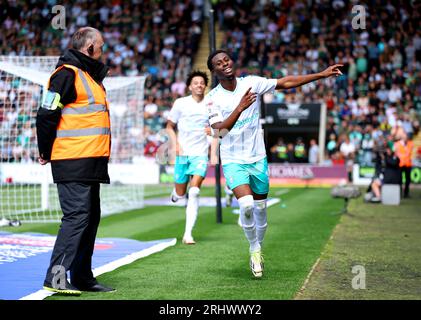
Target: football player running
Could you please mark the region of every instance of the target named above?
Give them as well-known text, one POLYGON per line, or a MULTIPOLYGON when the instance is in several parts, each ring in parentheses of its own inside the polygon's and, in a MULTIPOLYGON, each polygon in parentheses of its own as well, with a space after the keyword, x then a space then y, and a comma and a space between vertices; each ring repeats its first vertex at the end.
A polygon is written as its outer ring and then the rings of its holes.
POLYGON ((204 102, 204 96, 208 81, 208 77, 205 72, 197 71, 193 71, 188 77, 186 84, 192 95, 176 99, 169 114, 166 129, 169 136, 169 160, 170 164, 174 164, 174 156, 175 158, 174 174, 175 186, 171 195, 171 201, 176 202, 187 197, 186 218, 185 230, 182 242, 185 244, 196 244, 192 233, 198 214, 200 189, 203 181, 206 175, 208 162, 209 144, 207 136, 211 131, 208 120, 208 114, 204 102))

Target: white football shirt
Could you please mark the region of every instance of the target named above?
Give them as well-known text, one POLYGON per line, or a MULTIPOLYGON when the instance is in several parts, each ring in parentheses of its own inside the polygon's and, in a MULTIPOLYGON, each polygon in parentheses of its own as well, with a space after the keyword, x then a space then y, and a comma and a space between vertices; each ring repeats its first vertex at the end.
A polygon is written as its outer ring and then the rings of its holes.
POLYGON ((233 163, 247 164, 256 162, 262 159, 266 156, 263 134, 260 123, 260 102, 263 94, 274 90, 277 83, 277 79, 268 79, 256 76, 248 76, 243 78, 237 78, 237 84, 234 91, 229 91, 223 88, 220 84, 208 93, 205 98, 207 108, 209 115, 209 122, 211 125, 215 123, 224 121, 238 105, 245 92, 251 87, 251 92, 257 93, 257 99, 251 106, 242 113, 232 129, 220 140, 220 154, 222 164, 233 163))
POLYGON ((199 104, 191 95, 176 99, 167 119, 177 124, 178 132, 177 137, 181 150, 181 155, 188 156, 208 156, 208 150, 209 146, 207 136, 204 129, 209 126, 208 115, 203 99, 199 104))

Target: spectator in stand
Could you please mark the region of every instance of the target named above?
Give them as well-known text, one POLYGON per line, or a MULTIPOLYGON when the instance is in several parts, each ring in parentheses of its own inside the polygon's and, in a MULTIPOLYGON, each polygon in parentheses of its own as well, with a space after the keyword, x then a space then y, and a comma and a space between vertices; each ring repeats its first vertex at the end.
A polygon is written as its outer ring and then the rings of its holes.
POLYGON ((370 129, 371 128, 367 128, 366 132, 363 137, 363 139, 361 143, 362 159, 360 160, 360 164, 363 166, 371 166, 372 164, 374 141, 371 134, 370 129))
POLYGON ((351 142, 348 135, 344 135, 344 142, 340 145, 340 149, 339 149, 341 154, 345 160, 348 176, 349 183, 350 182, 352 182, 352 173, 355 156, 356 149, 354 143, 351 142))
MULTIPOLYGON (((297 100, 326 103, 329 117, 332 116, 337 126, 336 135, 348 133, 348 125, 354 126, 352 139, 356 147, 360 149, 367 126, 376 127, 381 134, 372 135, 374 142, 393 128, 402 114, 413 114, 412 110, 417 110, 415 106, 408 104, 406 111, 404 107, 411 98, 405 98, 409 92, 416 92, 414 83, 420 88, 421 64, 417 61, 421 51, 421 34, 418 30, 418 13, 421 8, 420 2, 406 2, 392 3, 371 13, 369 22, 375 27, 362 32, 351 29, 349 23, 349 8, 344 1, 336 1, 329 3, 284 2, 280 5, 265 3, 248 6, 248 2, 240 0, 228 6, 219 2, 217 9, 237 12, 238 20, 230 21, 236 36, 227 36, 222 46, 228 48, 243 66, 241 75, 250 74, 259 67, 262 75, 275 77, 276 66, 282 61, 282 75, 297 74, 303 71, 311 73, 315 64, 327 64, 331 61, 345 64, 343 76, 336 79, 334 83, 335 90, 329 90, 329 81, 319 84, 317 90, 308 90, 309 85, 297 90, 297 96, 303 95, 297 100), (326 15, 327 10, 333 10, 336 15, 326 15), (246 37, 248 31, 252 36, 246 37), (346 126, 341 125, 345 119, 346 126), (248 55, 243 54, 247 49, 248 55), (294 63, 298 59, 300 63, 294 63)), ((419 125, 419 119, 401 121, 407 135, 419 125)), ((333 147, 328 154, 334 156, 333 147)), ((418 103, 421 111, 421 98, 418 103)), ((329 131, 327 137, 333 132, 329 131)))
POLYGON ((311 139, 310 141, 309 156, 309 163, 312 164, 318 164, 319 162, 319 148, 315 139, 311 139))
POLYGON ((412 140, 414 131, 413 125, 410 119, 410 115, 409 114, 405 114, 401 117, 403 118, 401 123, 402 125, 402 127, 409 140, 412 140))
POLYGON ((307 154, 305 145, 301 137, 298 137, 294 146, 294 154, 295 162, 302 163, 306 162, 306 158, 307 154))
POLYGON ((276 144, 270 148, 272 162, 283 163, 287 161, 288 159, 287 147, 285 143, 284 142, 283 138, 279 138, 276 144))
POLYGON ((158 111, 158 107, 156 103, 155 104, 155 99, 153 96, 149 96, 147 100, 144 108, 144 112, 145 118, 152 118, 156 115, 158 111))
POLYGON ((292 143, 288 143, 287 146, 287 163, 294 163, 295 161, 294 148, 294 144, 292 143))
POLYGON ((177 78, 175 82, 171 85, 171 91, 172 93, 176 93, 179 97, 181 97, 185 95, 186 87, 187 87, 185 82, 180 78, 177 78))
POLYGON ((332 157, 332 155, 338 151, 336 137, 336 135, 332 133, 332 134, 329 135, 329 140, 326 147, 327 148, 328 156, 331 157, 332 157))
POLYGON ((392 128, 390 133, 394 140, 400 140, 406 137, 407 135, 402 125, 403 125, 402 121, 401 120, 397 120, 396 123, 396 125, 392 128))
MULTIPOLYGON (((381 134, 373 136, 374 142, 381 136, 387 136, 398 120, 402 120, 402 128, 408 136, 417 134, 421 112, 421 32, 419 26, 420 1, 388 2, 387 6, 379 6, 370 13, 370 27, 363 31, 351 29, 349 15, 349 1, 286 1, 278 2, 238 0, 234 2, 216 1, 214 7, 221 26, 226 32, 221 47, 227 49, 242 67, 237 75, 258 74, 270 78, 303 73, 312 73, 315 67, 328 64, 332 61, 345 64, 344 75, 333 80, 320 81, 315 89, 314 84, 305 85, 296 92, 298 102, 328 103, 328 118, 332 117, 335 121, 326 136, 335 133, 336 137, 348 131, 348 125, 361 128, 360 132, 364 132, 367 126, 376 126, 381 134), (401 118, 402 114, 409 115, 410 119, 401 118)), ((85 23, 102 30, 107 44, 104 55, 107 64, 111 66, 112 75, 146 75, 145 96, 155 96, 158 109, 151 119, 151 130, 156 131, 163 127, 159 119, 179 93, 171 91, 172 84, 189 73, 197 51, 201 30, 203 1, 188 0, 175 2, 167 0, 157 2, 129 1, 66 3, 66 11, 73 13, 67 17, 66 30, 55 30, 50 27, 52 1, 37 2, 5 1, 0 12, 0 23, 4 32, 0 33, 0 54, 13 55, 59 55, 68 45, 70 36, 78 26, 85 23)), ((10 103, 17 112, 16 103, 10 81, 4 81, 0 86, 0 96, 9 95, 8 102, 3 100, 4 109, 0 128, 18 126, 17 121, 8 112, 10 103)), ((276 102, 284 102, 287 94, 277 91, 272 99, 276 102)), ((333 156, 335 152, 328 152, 329 157, 333 156)))

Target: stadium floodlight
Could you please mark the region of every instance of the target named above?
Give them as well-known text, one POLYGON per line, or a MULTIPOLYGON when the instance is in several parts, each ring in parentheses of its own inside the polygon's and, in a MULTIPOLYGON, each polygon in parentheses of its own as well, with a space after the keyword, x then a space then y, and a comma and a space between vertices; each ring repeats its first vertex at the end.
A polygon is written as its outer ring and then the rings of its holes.
MULTIPOLYGON (((56 187, 53 183, 50 165, 42 166, 37 163, 38 152, 35 123, 37 110, 42 102, 48 80, 58 60, 56 56, 28 56, 22 57, 0 56, 0 219, 19 220, 25 222, 54 222, 60 220, 61 214, 56 187)), ((110 111, 112 135, 112 147, 109 167, 111 184, 101 186, 101 204, 102 214, 106 215, 143 207, 143 189, 141 165, 144 161, 143 152, 143 117, 144 77, 109 77, 104 80, 104 85, 107 91, 107 99, 110 105, 110 111)))

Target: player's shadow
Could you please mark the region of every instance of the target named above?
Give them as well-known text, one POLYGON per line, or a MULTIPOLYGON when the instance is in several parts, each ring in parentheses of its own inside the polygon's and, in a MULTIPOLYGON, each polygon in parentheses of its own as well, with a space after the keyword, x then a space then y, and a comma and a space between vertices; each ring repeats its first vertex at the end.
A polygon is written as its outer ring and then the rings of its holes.
POLYGON ((214 269, 215 274, 217 274, 228 279, 234 279, 242 281, 247 280, 247 281, 252 280, 264 280, 265 278, 266 277, 259 278, 255 278, 252 274, 250 269, 246 264, 243 265, 235 268, 222 268, 214 269))

